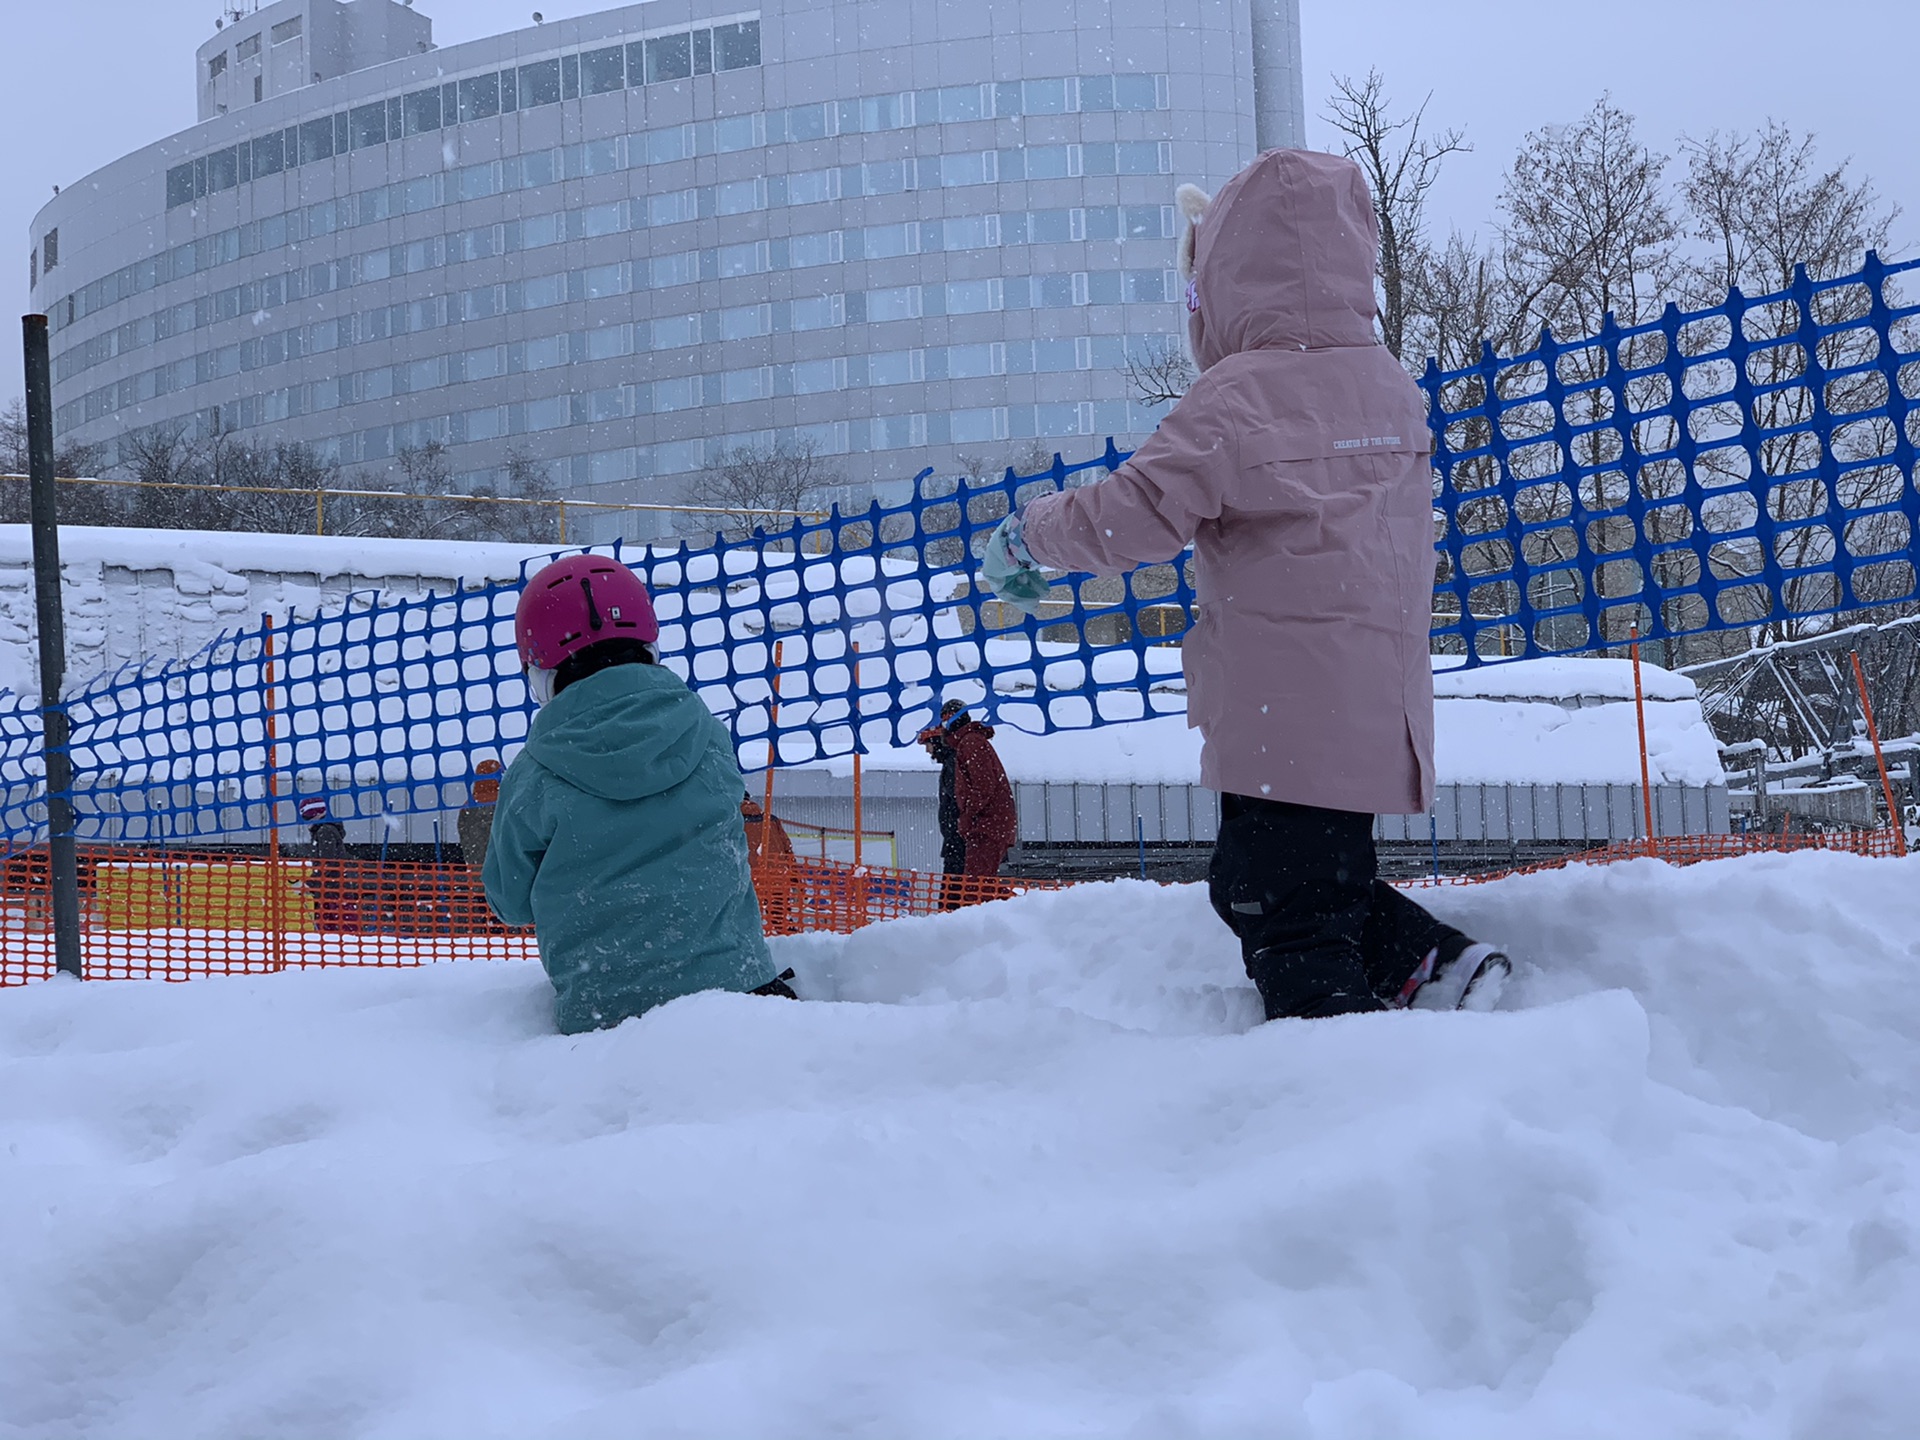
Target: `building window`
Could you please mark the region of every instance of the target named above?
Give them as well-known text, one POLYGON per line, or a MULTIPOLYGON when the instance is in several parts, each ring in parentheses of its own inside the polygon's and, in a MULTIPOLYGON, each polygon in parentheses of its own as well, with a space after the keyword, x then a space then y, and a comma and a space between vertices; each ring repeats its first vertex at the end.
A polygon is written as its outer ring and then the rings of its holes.
POLYGON ((39 253, 37 249, 30 250, 30 289, 37 287, 39 280, 39 253))
POLYGON ((334 152, 334 129, 332 119, 328 118, 302 123, 298 130, 299 163, 304 164, 330 158, 334 152))
POLYGON ((209 59, 208 65, 209 79, 210 81, 225 73, 228 67, 228 55, 223 52, 209 59))
POLYGON ((237 154, 233 148, 207 156, 208 176, 207 189, 210 193, 234 188, 238 183, 237 154))
POLYGON ((256 75, 253 79, 253 99, 256 104, 263 100, 263 86, 264 80, 262 76, 256 75))
POLYGON ((236 61, 242 63, 259 55, 261 47, 261 37, 257 34, 240 41, 236 46, 234 52, 236 61))
POLYGON ((501 106, 500 99, 499 74, 490 74, 460 80, 458 88, 458 117, 461 122, 491 118, 499 114, 501 106))
POLYGON ((271 29, 270 36, 271 44, 278 45, 299 37, 303 32, 303 17, 297 15, 289 19, 276 24, 271 29))
POLYGON ((356 107, 349 112, 349 122, 352 149, 359 149, 385 143, 387 137, 386 122, 386 106, 380 102, 368 105, 356 107))
POLYGON ((59 265, 59 230, 55 228, 48 231, 43 238, 41 248, 43 273, 49 274, 59 265))
POLYGON ((616 46, 605 49, 588 52, 582 56, 582 86, 584 93, 590 95, 606 93, 623 89, 625 84, 623 47, 616 46))
POLYGON ((692 74, 692 61, 690 36, 684 33, 646 41, 646 81, 650 83, 690 78, 692 74))
POLYGON ((277 131, 254 140, 251 146, 251 174, 256 177, 279 173, 285 166, 284 131, 277 131))
POLYGON ((520 110, 559 102, 561 98, 560 62, 556 59, 519 67, 518 101, 520 110))
POLYGON ((760 24, 758 20, 749 20, 738 24, 715 27, 712 32, 715 68, 719 72, 761 65, 760 24))
POLYGON ((438 130, 441 126, 441 96, 438 87, 409 94, 403 97, 404 131, 409 135, 438 130))

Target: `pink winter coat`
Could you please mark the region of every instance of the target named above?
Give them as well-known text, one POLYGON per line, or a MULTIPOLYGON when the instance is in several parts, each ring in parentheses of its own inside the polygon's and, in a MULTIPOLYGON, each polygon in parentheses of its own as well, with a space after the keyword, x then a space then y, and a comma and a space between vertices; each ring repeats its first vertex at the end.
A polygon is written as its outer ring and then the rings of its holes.
POLYGON ((1374 332, 1377 231, 1366 183, 1354 163, 1329 155, 1287 149, 1262 155, 1221 189, 1198 228, 1190 338, 1202 376, 1127 464, 1097 484, 1034 501, 1024 512, 1025 543, 1042 566, 1110 575, 1175 558, 1191 542, 1197 554, 1197 619, 1183 643, 1191 725, 1203 731, 1202 780, 1210 789, 1351 812, 1423 813, 1432 801, 1433 691, 1428 645, 1435 568, 1428 431, 1421 393, 1374 332))

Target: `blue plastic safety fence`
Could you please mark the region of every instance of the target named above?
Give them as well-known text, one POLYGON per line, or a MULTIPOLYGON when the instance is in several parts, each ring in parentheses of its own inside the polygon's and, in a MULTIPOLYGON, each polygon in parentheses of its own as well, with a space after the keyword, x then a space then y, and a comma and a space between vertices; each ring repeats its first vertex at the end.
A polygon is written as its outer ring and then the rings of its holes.
MULTIPOLYGON (((1914 599, 1915 446, 1920 437, 1920 322, 1893 282, 1916 265, 1887 266, 1871 255, 1860 273, 1752 301, 1734 292, 1722 306, 1538 348, 1423 378, 1436 444, 1435 647, 1467 662, 1585 651, 1629 637, 1682 637, 1914 599)), ((1127 458, 1110 443, 1098 459, 984 483, 920 477, 904 504, 795 523, 779 533, 622 554, 654 591, 664 658, 729 726, 747 770, 909 743, 947 698, 960 698, 1019 730, 1042 732, 1124 722, 1185 709, 1178 648, 1193 602, 1190 556, 1116 580, 1064 577, 1039 620, 1027 621, 975 587, 975 556, 1007 509, 1034 494, 1099 479, 1127 458)), ((513 650, 514 582, 403 601, 363 595, 334 610, 227 635, 189 659, 162 659, 95 678, 68 695, 82 839, 149 843, 248 840, 310 820, 442 816, 467 804, 479 762, 513 758, 533 715, 513 650)), ((43 832, 38 715, 18 700, 0 702, 0 842, 28 843, 43 832)))
POLYGON ((1486 347, 1475 367, 1443 373, 1430 363, 1422 382, 1435 439, 1441 570, 1435 605, 1438 645, 1474 660, 1576 652, 1641 638, 1668 639, 1727 629, 1753 629, 1916 598, 1913 541, 1920 508, 1914 480, 1920 386, 1920 307, 1902 302, 1895 282, 1920 262, 1887 265, 1870 251, 1859 273, 1817 282, 1799 270, 1785 292, 1751 300, 1735 289, 1719 307, 1693 313, 1671 306, 1654 322, 1563 342, 1546 333, 1536 349, 1505 359, 1486 347))

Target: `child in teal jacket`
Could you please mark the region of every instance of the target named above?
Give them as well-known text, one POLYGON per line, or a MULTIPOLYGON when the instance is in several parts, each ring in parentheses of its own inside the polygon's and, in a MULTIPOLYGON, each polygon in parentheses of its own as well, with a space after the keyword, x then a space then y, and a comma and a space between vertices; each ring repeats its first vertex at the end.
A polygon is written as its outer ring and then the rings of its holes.
POLYGON ((503 777, 483 873, 488 901, 503 922, 534 926, 542 960, 556 991, 556 1021, 563 1034, 605 1028, 681 995, 712 989, 791 996, 769 955, 753 890, 739 802, 744 787, 728 733, 680 679, 654 662, 658 628, 645 587, 618 560, 587 554, 552 564, 529 581, 516 615, 517 639, 530 686, 541 705, 524 748, 503 777))

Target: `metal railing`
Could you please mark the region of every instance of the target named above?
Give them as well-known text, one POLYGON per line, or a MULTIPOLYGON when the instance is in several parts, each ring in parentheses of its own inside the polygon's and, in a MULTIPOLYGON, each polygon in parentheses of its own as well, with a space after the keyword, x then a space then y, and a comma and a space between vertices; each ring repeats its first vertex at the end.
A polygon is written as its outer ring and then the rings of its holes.
MULTIPOLYGON (((555 511, 557 519, 556 544, 569 544, 568 519, 570 510, 677 514, 698 517, 738 517, 757 520, 774 519, 820 520, 825 512, 774 507, 749 508, 629 502, 600 502, 558 497, 552 499, 465 494, 381 490, 343 487, 290 487, 87 477, 58 477, 61 485, 95 486, 144 491, 160 490, 262 496, 292 496, 311 500, 314 508, 314 535, 326 535, 326 500, 426 501, 453 504, 523 506, 555 511)), ((0 472, 0 481, 28 482, 28 476, 0 472)))

